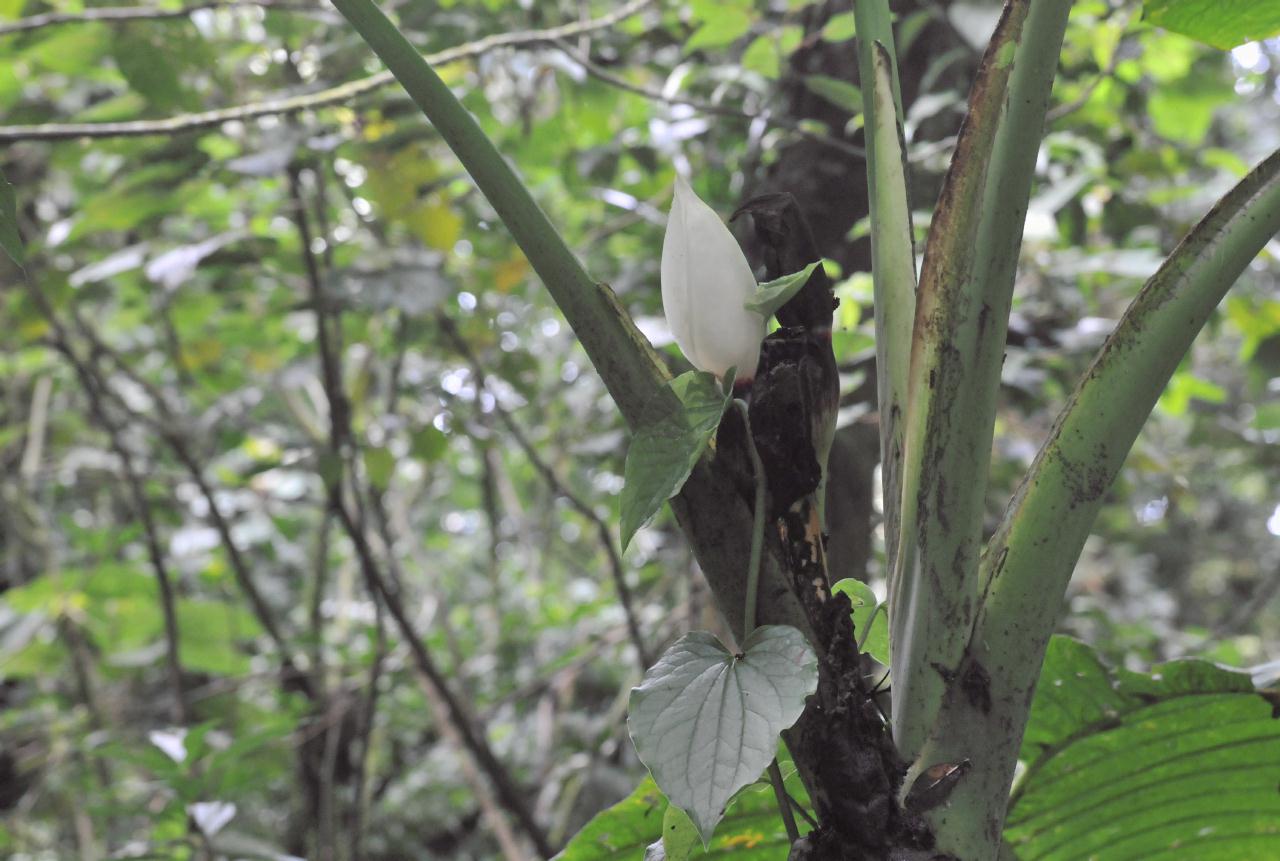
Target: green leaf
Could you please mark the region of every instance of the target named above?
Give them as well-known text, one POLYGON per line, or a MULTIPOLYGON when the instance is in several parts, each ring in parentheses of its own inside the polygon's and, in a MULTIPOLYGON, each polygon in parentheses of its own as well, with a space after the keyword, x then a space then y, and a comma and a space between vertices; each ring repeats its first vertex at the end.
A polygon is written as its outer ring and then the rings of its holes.
POLYGON ((583 827, 556 857, 560 861, 595 861, 605 859, 638 858, 647 845, 661 839, 662 825, 667 802, 651 777, 646 777, 629 796, 596 816, 583 827))
POLYGON ((765 34, 755 38, 743 54, 740 62, 743 68, 756 72, 767 78, 774 79, 778 78, 781 70, 781 53, 776 38, 769 34, 765 34))
MULTIPOLYGON (((777 861, 787 857, 790 845, 771 785, 766 781, 753 783, 735 795, 717 829, 716 835, 705 852, 700 846, 696 830, 686 814, 669 805, 651 777, 646 777, 629 796, 596 816, 573 838, 557 857, 563 861, 629 861, 645 857, 647 847, 663 847, 667 861, 676 858, 684 835, 693 839, 689 857, 715 856, 754 861, 777 861)), ((779 744, 778 757, 788 794, 800 804, 808 804, 808 796, 783 746, 779 744)))
POLYGON ((168 31, 159 27, 136 25, 120 28, 114 35, 112 55, 121 73, 132 89, 140 94, 157 110, 170 111, 193 106, 179 76, 181 57, 167 48, 164 34, 168 31))
POLYGON ((853 114, 861 113, 863 108, 863 100, 861 91, 855 85, 836 78, 824 75, 806 75, 803 80, 804 86, 815 94, 833 104, 853 114))
POLYGON ((852 607, 851 617, 853 622, 855 636, 863 651, 882 664, 889 665, 889 638, 887 620, 887 609, 876 597, 875 592, 866 584, 851 577, 839 581, 832 586, 833 594, 842 593, 848 596, 852 607))
POLYGON ((839 42, 848 40, 856 36, 855 16, 853 12, 845 12, 832 17, 822 29, 822 40, 829 42, 839 42))
POLYGON ((182 599, 177 602, 176 611, 180 641, 180 659, 184 668, 218 675, 235 676, 247 673, 251 667, 249 657, 239 647, 240 641, 248 640, 260 635, 262 630, 257 621, 247 609, 218 601, 195 599, 182 599))
POLYGON ((752 15, 745 10, 733 8, 724 8, 706 19, 685 44, 685 48, 690 51, 701 48, 714 48, 727 45, 748 32, 752 23, 752 15))
POLYGON ((666 384, 676 395, 682 407, 670 412, 649 415, 636 431, 627 455, 624 473, 625 482, 620 498, 622 547, 626 548, 637 530, 651 519, 667 499, 679 492, 719 425, 720 420, 731 399, 720 387, 713 374, 691 370, 666 384))
POLYGON ((744 304, 748 310, 755 311, 768 318, 784 305, 803 288, 820 262, 816 261, 807 265, 804 269, 761 284, 751 298, 744 304))
POLYGON ((17 228, 16 215, 16 204, 13 188, 0 172, 0 246, 9 258, 20 268, 25 268, 24 251, 22 241, 17 228))
POLYGON ((691 632, 675 643, 632 691, 629 706, 629 730, 639 756, 672 804, 688 813, 706 845, 734 793, 758 779, 773 758, 779 734, 798 720, 807 697, 817 689, 817 659, 803 634, 789 626, 761 626, 746 637, 741 655, 732 654, 710 632, 691 632))
POLYGON ((1280 795, 1276 791, 1276 775, 1280 765, 1280 722, 1273 717, 1277 695, 1255 692, 1248 676, 1204 661, 1183 660, 1156 667, 1150 675, 1107 669, 1087 646, 1065 637, 1055 637, 1050 644, 1021 751, 1028 770, 1014 793, 1005 838, 1020 859, 1085 858, 1099 859, 1154 858, 1233 859, 1275 857, 1280 845, 1280 795))
POLYGON ((410 450, 413 456, 427 462, 433 462, 439 460, 449 448, 448 435, 431 425, 427 425, 412 435, 410 442, 410 450))
POLYGON ((1247 42, 1267 39, 1280 33, 1280 4, 1263 0, 1147 0, 1144 4, 1144 19, 1149 23, 1191 37, 1220 49, 1227 50, 1247 42))
POLYGON ((364 465, 370 482, 377 490, 386 490, 394 473, 396 463, 395 458, 388 448, 381 446, 366 448, 363 453, 364 465))
POLYGON ((701 848, 698 830, 686 813, 674 805, 669 804, 663 818, 662 844, 665 861, 683 861, 698 853, 697 850, 701 848))
POLYGON ((1208 133, 1217 109, 1232 100, 1234 94, 1230 87, 1222 83, 1197 77, 1158 87, 1153 91, 1148 101, 1148 109, 1154 129, 1161 135, 1172 140, 1194 145, 1201 145, 1208 133))

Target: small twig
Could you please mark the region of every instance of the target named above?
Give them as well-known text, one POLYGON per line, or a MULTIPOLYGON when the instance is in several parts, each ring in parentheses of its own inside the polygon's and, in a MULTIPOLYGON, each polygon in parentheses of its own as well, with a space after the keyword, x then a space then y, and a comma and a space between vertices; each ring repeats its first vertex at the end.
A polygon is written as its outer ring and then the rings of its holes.
POLYGON ((748 408, 745 402, 735 398, 734 405, 738 410, 744 423, 746 444, 755 476, 755 499, 752 536, 748 568, 743 638, 750 634, 756 624, 757 598, 767 501, 767 488, 764 467, 751 434, 748 408))
POLYGON ((53 375, 45 374, 37 379, 33 388, 25 445, 19 467, 19 474, 25 486, 30 489, 34 486, 42 460, 49 414, 48 409, 53 387, 53 375))
MULTIPOLYGON (((162 135, 169 136, 187 131, 209 128, 233 121, 244 121, 264 116, 291 114, 349 102, 394 83, 396 79, 388 70, 367 77, 304 95, 270 99, 261 102, 161 119, 105 123, 79 123, 0 126, 0 142, 35 140, 49 141, 82 138, 128 137, 162 135)), ((477 56, 498 48, 544 43, 609 27, 640 11, 654 0, 634 0, 601 17, 584 23, 577 22, 546 29, 501 33, 425 56, 428 63, 438 66, 477 56)))
POLYGON ((803 805, 787 792, 787 798, 794 812, 798 813, 806 822, 812 828, 818 828, 818 823, 803 805))
POLYGON ((311 639, 311 671, 318 691, 323 691, 325 684, 324 674, 323 603, 329 577, 329 542, 331 531, 332 516, 326 507, 321 519, 317 533, 312 575, 311 593, 308 597, 308 623, 311 639))
POLYGON ((864 629, 857 641, 857 648, 860 653, 864 650, 864 645, 874 622, 881 609, 884 606, 881 602, 874 607, 871 614, 864 625, 864 629))
POLYGON ((793 844, 800 839, 799 831, 791 809, 793 801, 785 789, 785 783, 776 758, 771 761, 768 767, 768 771, 789 841, 793 844))

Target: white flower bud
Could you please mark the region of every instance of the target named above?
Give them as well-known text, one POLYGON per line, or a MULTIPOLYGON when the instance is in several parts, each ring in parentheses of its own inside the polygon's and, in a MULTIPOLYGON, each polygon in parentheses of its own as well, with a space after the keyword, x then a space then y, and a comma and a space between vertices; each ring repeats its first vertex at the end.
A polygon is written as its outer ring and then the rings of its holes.
POLYGON ((678 346, 694 366, 722 378, 731 367, 736 367, 736 382, 753 380, 765 331, 765 318, 743 306, 758 288, 750 267, 736 240, 717 214, 696 195, 685 180, 677 175, 673 202, 667 226, 661 257, 661 282, 663 305, 668 325, 678 346))

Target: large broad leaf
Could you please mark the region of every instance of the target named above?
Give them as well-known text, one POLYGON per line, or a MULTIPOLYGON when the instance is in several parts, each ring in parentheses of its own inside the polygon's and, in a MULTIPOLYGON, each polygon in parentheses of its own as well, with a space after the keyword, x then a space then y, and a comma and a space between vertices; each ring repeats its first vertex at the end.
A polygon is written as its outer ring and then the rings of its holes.
MULTIPOLYGON (((671 807, 651 777, 646 777, 631 795, 596 816, 574 836, 557 857, 561 861, 640 861, 648 847, 663 847, 665 838, 665 858, 675 859, 687 828, 694 833, 694 843, 701 843, 687 816, 671 807)), ((746 861, 777 861, 787 857, 790 845, 772 788, 765 780, 748 786, 732 799, 712 841, 705 850, 699 845, 693 846, 688 858, 731 858, 746 861)), ((789 795, 802 805, 808 807, 808 798, 802 783, 785 754, 785 748, 780 748, 778 755, 789 795)))
POLYGON ((1190 37, 1224 50, 1228 50, 1246 42, 1267 39, 1280 33, 1280 4, 1270 0, 1147 0, 1144 4, 1144 18, 1147 22, 1190 37))
POLYGON ((681 489, 715 432, 730 400, 712 373, 691 371, 668 382, 683 408, 650 416, 636 431, 627 454, 624 473, 625 481, 620 500, 622 545, 625 549, 637 530, 656 514, 665 501, 681 489))
POLYGON ((758 779, 775 755, 779 735, 800 717, 806 697, 814 692, 817 682, 817 658, 802 633, 788 626, 761 626, 747 636, 742 654, 732 654, 709 632, 691 632, 671 647, 632 692, 629 707, 629 729, 638 754, 670 801, 688 814, 706 844, 735 792, 758 779))
POLYGON ((1248 676, 1204 661, 1185 660, 1162 665, 1149 675, 1107 669, 1087 646, 1060 636, 1051 642, 1021 751, 1028 770, 1014 792, 1004 839, 1019 859, 1119 861, 1123 859, 1280 859, 1280 724, 1275 693, 1256 692, 1248 676))

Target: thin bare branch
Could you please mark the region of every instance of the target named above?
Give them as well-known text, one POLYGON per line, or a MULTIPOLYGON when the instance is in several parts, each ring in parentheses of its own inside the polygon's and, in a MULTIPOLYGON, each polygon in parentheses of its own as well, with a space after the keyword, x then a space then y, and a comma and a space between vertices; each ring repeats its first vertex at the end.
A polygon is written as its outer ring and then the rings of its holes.
MULTIPOLYGON (((395 79, 391 71, 383 71, 364 78, 306 94, 268 99, 260 102, 197 113, 184 114, 158 120, 141 120, 120 122, 23 125, 0 126, 0 143, 22 141, 51 141, 84 138, 93 139, 117 137, 166 136, 218 126, 228 122, 245 121, 265 116, 289 115, 350 102, 394 83, 395 79)), ((550 43, 565 38, 610 27, 649 6, 654 0, 632 0, 607 14, 586 22, 578 22, 545 29, 500 33, 425 56, 432 67, 478 56, 498 48, 550 43)))
POLYGON ((95 22, 116 23, 145 20, 154 21, 172 20, 186 17, 195 12, 218 9, 258 8, 284 11, 309 12, 328 15, 332 10, 310 3, 281 0, 209 0, 180 8, 168 9, 141 7, 108 7, 92 8, 76 13, 64 13, 54 12, 35 15, 0 25, 0 37, 58 25, 95 22))
MULTIPOLYGON (((230 525, 218 507, 213 489, 204 474, 203 466, 184 435, 184 427, 177 419, 162 392, 141 377, 79 317, 72 314, 79 335, 90 344, 92 362, 104 358, 145 390, 157 406, 159 418, 138 413, 127 405, 119 394, 105 386, 100 388, 124 414, 134 417, 150 426, 170 448, 197 488, 209 511, 208 515, 226 555, 238 587, 248 600, 255 617, 279 653, 285 689, 300 691, 310 700, 316 700, 317 693, 312 681, 295 663, 287 640, 272 610, 259 589, 246 561, 232 537, 230 525)), ((53 328, 61 324, 46 300, 28 281, 28 292, 53 328)))
MULTIPOLYGON (((341 467, 325 479, 328 504, 351 543, 368 592, 389 611, 402 640, 407 644, 425 696, 434 710, 442 734, 466 754, 461 769, 508 861, 519 861, 525 857, 503 814, 504 810, 516 820, 541 857, 549 858, 554 852, 543 828, 538 824, 520 788, 491 748, 483 730, 458 695, 454 693, 414 625, 402 601, 398 575, 393 579, 386 577, 371 545, 362 489, 354 485, 358 445, 352 431, 350 402, 343 386, 340 356, 337 346, 340 336, 340 319, 331 317, 323 296, 319 264, 311 249, 313 236, 296 168, 289 168, 288 179, 292 216, 299 233, 309 303, 315 316, 322 382, 329 404, 329 451, 341 467), (487 786, 478 773, 488 778, 487 786)), ((395 564, 388 541, 386 551, 389 567, 395 564)))
POLYGON ((111 448, 121 465, 132 507, 142 524, 149 562, 156 577, 164 627, 166 651, 166 664, 174 698, 173 719, 179 726, 187 723, 188 709, 179 652, 180 641, 172 579, 161 545, 158 529, 133 457, 123 441, 123 427, 110 414, 105 405, 105 385, 91 366, 74 351, 64 326, 52 314, 52 308, 42 301, 37 303, 49 322, 55 348, 71 365, 89 401, 90 410, 98 424, 106 430, 111 448))

